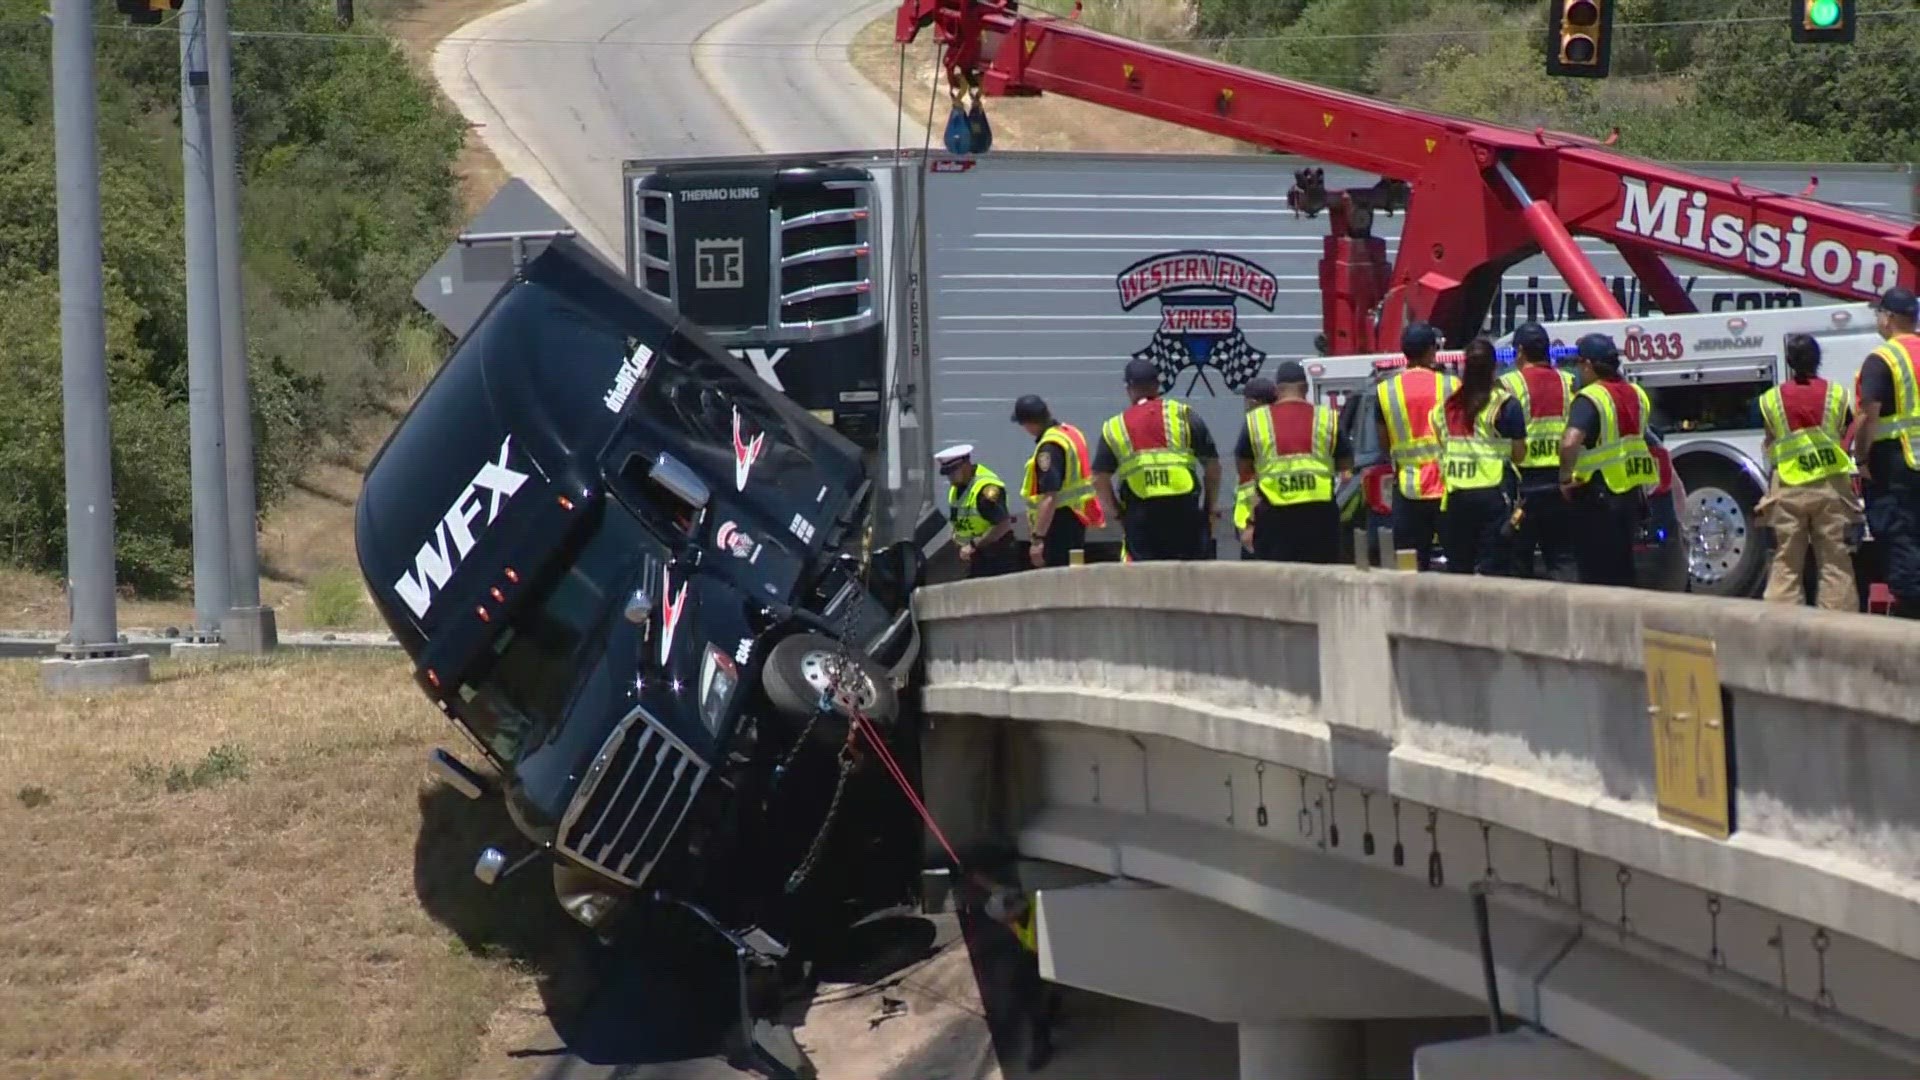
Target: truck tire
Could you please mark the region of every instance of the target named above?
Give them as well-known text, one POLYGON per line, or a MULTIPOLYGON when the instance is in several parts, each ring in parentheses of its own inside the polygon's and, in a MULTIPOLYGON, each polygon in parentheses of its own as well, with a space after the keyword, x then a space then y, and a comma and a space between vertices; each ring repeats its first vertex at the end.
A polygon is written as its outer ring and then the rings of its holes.
MULTIPOLYGON (((780 640, 768 654, 762 666, 761 686, 774 710, 803 722, 817 711, 822 692, 830 688, 834 670, 841 661, 843 650, 841 644, 821 634, 801 633, 780 640)), ((855 649, 848 658, 857 669, 846 676, 842 686, 852 693, 861 714, 885 732, 899 716, 898 696, 890 678, 871 661, 855 649)), ((821 718, 813 727, 814 739, 836 746, 847 738, 850 717, 844 704, 836 703, 834 716, 821 718)))
POLYGON ((1757 596, 1763 588, 1771 537, 1758 524, 1755 507, 1762 494, 1751 480, 1730 464, 1697 459, 1676 461, 1675 466, 1686 488, 1688 559, 1692 593, 1729 597, 1757 596))

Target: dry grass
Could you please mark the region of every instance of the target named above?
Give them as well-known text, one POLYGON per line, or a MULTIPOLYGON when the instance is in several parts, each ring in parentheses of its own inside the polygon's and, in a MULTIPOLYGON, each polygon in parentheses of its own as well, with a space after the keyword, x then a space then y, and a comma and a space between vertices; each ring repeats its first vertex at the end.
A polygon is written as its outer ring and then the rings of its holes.
POLYGON ((157 665, 153 686, 82 698, 43 695, 35 662, 0 663, 0 854, 11 879, 0 895, 0 1074, 15 1080, 440 1078, 466 1077, 480 1035, 496 1008, 534 983, 526 963, 567 941, 563 917, 539 888, 488 896, 466 871, 481 836, 502 826, 484 810, 425 781, 425 749, 451 732, 410 683, 397 653, 157 665))
MULTIPOLYGON (((1244 144, 1174 125, 1059 96, 1020 99, 996 98, 987 103, 996 149, 1057 151, 1207 154, 1246 152, 1244 144)), ((1087 18, 1100 27, 1125 36, 1147 39, 1177 37, 1184 33, 1188 16, 1182 0, 1098 0, 1088 6, 1087 18)), ((891 12, 864 28, 849 51, 852 64, 892 100, 899 101, 899 57, 891 12)), ((905 107, 915 118, 924 118, 936 89, 937 55, 931 33, 925 31, 908 50, 905 107)), ((936 144, 946 120, 948 107, 944 76, 940 76, 932 123, 936 144)))

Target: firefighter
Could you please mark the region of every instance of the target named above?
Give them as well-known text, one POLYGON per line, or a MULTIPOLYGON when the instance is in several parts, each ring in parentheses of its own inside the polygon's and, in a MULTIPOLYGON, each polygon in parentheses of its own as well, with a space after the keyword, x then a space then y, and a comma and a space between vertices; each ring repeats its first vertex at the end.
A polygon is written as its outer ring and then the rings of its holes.
POLYGON ((1152 361, 1138 357, 1127 364, 1123 375, 1131 405, 1105 422, 1093 467, 1095 487, 1114 508, 1123 528, 1123 558, 1124 562, 1202 558, 1216 515, 1215 494, 1219 485, 1220 467, 1214 441, 1203 421, 1183 402, 1163 399, 1158 370, 1152 361))
POLYGON ((1517 500, 1508 562, 1515 577, 1535 578, 1535 550, 1540 554, 1540 575, 1546 578, 1571 577, 1572 539, 1569 531, 1570 509, 1558 492, 1559 445, 1566 426, 1568 408, 1577 390, 1571 373, 1553 367, 1549 334, 1538 322, 1526 322, 1511 335, 1518 366, 1501 377, 1501 384, 1526 414, 1526 453, 1519 463, 1517 500))
POLYGON ((1785 340, 1785 359, 1791 375, 1784 383, 1763 393, 1758 401, 1764 427, 1763 448, 1773 471, 1769 491, 1755 509, 1774 531, 1774 550, 1764 599, 1799 604, 1804 598, 1803 570, 1810 546, 1818 569, 1816 603, 1825 610, 1857 610, 1848 532, 1863 519, 1854 499, 1852 476, 1855 470, 1844 441, 1850 418, 1847 390, 1816 376, 1822 359, 1818 342, 1808 334, 1789 334, 1785 340))
POLYGON ((1856 430, 1853 449, 1866 500, 1865 521, 1884 552, 1886 585, 1894 598, 1893 615, 1920 620, 1920 329, 1920 302, 1912 290, 1894 286, 1877 303, 1877 329, 1886 342, 1864 359, 1859 378, 1858 409, 1861 421, 1856 430))
POLYGON ((960 559, 966 564, 968 580, 1006 574, 1020 568, 1018 542, 1013 533, 1013 522, 1006 506, 1004 484, 990 468, 972 461, 973 446, 963 443, 937 453, 935 460, 940 473, 950 481, 948 500, 949 516, 960 559))
POLYGON ((1288 360, 1279 365, 1275 376, 1276 400, 1271 405, 1249 411, 1236 448, 1237 465, 1243 487, 1250 483, 1256 490, 1250 524, 1241 530, 1241 544, 1261 560, 1329 564, 1339 561, 1339 511, 1334 499, 1335 474, 1351 467, 1351 441, 1338 432, 1338 415, 1331 409, 1313 404, 1308 398, 1308 377, 1300 362, 1288 360))
POLYGON ((1011 419, 1036 440, 1036 447, 1027 464, 1021 493, 1029 514, 1029 561, 1034 568, 1069 566, 1073 550, 1084 548, 1087 530, 1105 525, 1104 512, 1094 490, 1091 474, 1091 455, 1083 434, 1077 427, 1056 420, 1042 397, 1029 394, 1017 399, 1011 419))
MULTIPOLYGON (((1237 486, 1233 522, 1234 534, 1241 539, 1240 559, 1249 560, 1255 557, 1247 538, 1254 511, 1257 482, 1243 466, 1237 486)), ((1265 377, 1256 377, 1242 387, 1243 411, 1249 414, 1256 410, 1272 405, 1276 399, 1276 389, 1273 381, 1265 377)))
POLYGON ((1511 482, 1515 477, 1511 465, 1527 457, 1527 416, 1518 402, 1495 380, 1496 352, 1491 341, 1481 336, 1467 345, 1459 384, 1443 402, 1433 407, 1428 426, 1440 436, 1443 485, 1441 530, 1448 572, 1503 576, 1509 573, 1508 541, 1504 531, 1512 509, 1511 482))
POLYGON ((1439 439, 1429 423, 1434 408, 1457 388, 1458 380, 1435 369, 1439 337, 1432 325, 1414 321, 1404 331, 1401 340, 1406 369, 1387 379, 1380 387, 1378 423, 1383 443, 1387 444, 1396 476, 1396 490, 1392 502, 1392 529, 1396 550, 1416 552, 1418 569, 1429 570, 1438 531, 1443 487, 1439 466, 1439 439))
POLYGON ((1646 493, 1659 485, 1661 472, 1650 447, 1646 424, 1652 408, 1645 390, 1621 377, 1619 349, 1608 335, 1589 333, 1577 341, 1580 387, 1569 410, 1567 425, 1560 444, 1560 491, 1573 510, 1574 554, 1581 583, 1633 587, 1635 580, 1633 545, 1646 511, 1646 493))

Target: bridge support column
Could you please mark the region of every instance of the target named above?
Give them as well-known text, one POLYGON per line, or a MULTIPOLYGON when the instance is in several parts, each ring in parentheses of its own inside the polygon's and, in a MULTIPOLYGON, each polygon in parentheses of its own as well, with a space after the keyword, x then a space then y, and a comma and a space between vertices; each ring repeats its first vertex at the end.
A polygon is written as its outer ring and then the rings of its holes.
POLYGON ((1359 1080, 1364 1059, 1363 1026, 1358 1020, 1291 1019, 1238 1024, 1239 1080, 1359 1080))

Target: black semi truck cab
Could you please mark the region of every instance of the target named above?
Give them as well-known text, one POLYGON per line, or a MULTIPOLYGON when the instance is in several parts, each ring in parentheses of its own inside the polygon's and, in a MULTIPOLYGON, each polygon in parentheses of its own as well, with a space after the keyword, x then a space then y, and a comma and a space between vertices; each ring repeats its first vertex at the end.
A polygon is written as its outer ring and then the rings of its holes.
MULTIPOLYGON (((898 694, 919 645, 907 602, 925 567, 911 544, 865 553, 869 484, 859 448, 769 387, 700 330, 568 240, 557 240, 504 287, 388 439, 368 469, 354 519, 359 563, 377 607, 413 662, 419 687, 469 738, 485 764, 478 768, 436 751, 440 774, 470 797, 502 796, 534 859, 551 860, 559 902, 581 923, 604 929, 634 900, 663 894, 696 903, 730 928, 792 926, 789 873, 824 825, 817 791, 837 779, 855 713, 890 735, 899 716, 898 694)), ((475 868, 482 881, 498 877, 506 858, 490 847, 475 868)))

